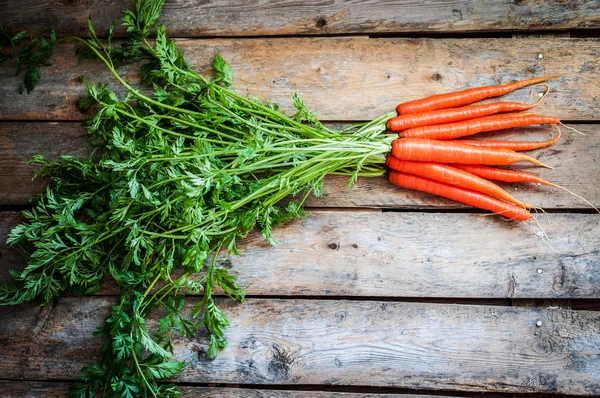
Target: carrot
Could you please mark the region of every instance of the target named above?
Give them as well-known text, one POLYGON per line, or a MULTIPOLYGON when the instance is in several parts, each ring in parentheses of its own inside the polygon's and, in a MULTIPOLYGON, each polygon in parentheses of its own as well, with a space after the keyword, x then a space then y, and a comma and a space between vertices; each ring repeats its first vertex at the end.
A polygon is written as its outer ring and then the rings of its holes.
POLYGON ((424 126, 444 124, 486 116, 499 113, 528 110, 538 105, 539 102, 534 104, 524 104, 516 102, 497 102, 495 103, 437 110, 415 114, 405 114, 392 118, 387 121, 387 129, 393 131, 399 131, 424 126))
POLYGON ((403 160, 422 161, 432 161, 442 163, 476 164, 499 165, 506 165, 522 161, 527 161, 540 166, 548 168, 553 168, 544 164, 535 158, 504 148, 492 148, 478 147, 457 142, 440 141, 428 139, 405 138, 397 139, 392 142, 392 155, 403 160))
POLYGON ((498 213, 515 220, 528 220, 532 217, 530 212, 513 204, 505 202, 482 193, 464 188, 457 187, 418 176, 391 170, 388 178, 391 183, 400 187, 416 190, 440 196, 476 207, 498 213))
POLYGON ((560 123, 560 119, 556 117, 530 114, 523 115, 519 114, 503 114, 501 115, 495 115, 446 124, 420 127, 406 130, 400 133, 400 137, 411 138, 425 138, 443 140, 451 139, 476 134, 482 132, 486 132, 524 126, 540 124, 556 124, 560 123))
POLYGON ((502 169, 481 165, 476 165, 454 164, 453 166, 466 171, 480 177, 491 180, 514 183, 515 182, 531 182, 561 188, 555 184, 551 183, 532 173, 513 170, 502 169))
POLYGON ((511 92, 526 86, 539 83, 559 77, 561 75, 555 75, 519 81, 501 85, 473 88, 460 91, 436 95, 404 103, 398 105, 396 109, 399 115, 420 113, 440 109, 455 108, 461 106, 470 104, 488 98, 497 97, 511 92))
POLYGON ((454 167, 461 169, 480 177, 487 179, 512 183, 517 182, 527 182, 545 185, 564 190, 565 191, 587 203, 593 208, 600 213, 599 209, 586 199, 564 187, 550 182, 534 174, 526 172, 520 171, 501 169, 480 165, 471 165, 455 164, 454 167))
POLYGON ((391 169, 405 173, 415 175, 451 185, 460 187, 483 193, 517 205, 524 208, 532 208, 534 207, 516 198, 494 183, 463 170, 446 164, 431 162, 418 162, 402 160, 389 155, 387 159, 387 164, 391 169))
POLYGON ((557 136, 551 140, 538 142, 518 141, 485 140, 480 141, 472 140, 449 140, 445 142, 454 142, 466 144, 480 147, 497 148, 504 148, 516 151, 528 151, 542 148, 550 146, 554 144, 559 140, 561 134, 560 129, 557 136))

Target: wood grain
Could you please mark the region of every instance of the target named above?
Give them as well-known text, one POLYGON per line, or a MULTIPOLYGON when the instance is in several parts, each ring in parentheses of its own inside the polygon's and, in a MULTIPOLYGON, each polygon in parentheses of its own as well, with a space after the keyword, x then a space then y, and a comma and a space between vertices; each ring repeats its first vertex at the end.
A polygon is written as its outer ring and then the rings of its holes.
MULTIPOLYGON (((545 227, 554 251, 534 233, 531 225, 511 223, 493 217, 463 214, 314 212, 309 217, 276 229, 274 236, 280 244, 273 248, 256 232, 239 244, 240 256, 227 256, 223 253, 220 262, 237 276, 249 295, 391 297, 454 298, 600 298, 600 268, 597 261, 600 242, 600 215, 550 214, 550 223, 545 227)), ((22 260, 4 246, 5 234, 19 220, 15 213, 0 213, 0 281, 8 279, 8 269, 21 269, 24 265, 22 260)), ((114 286, 107 285, 102 294, 119 294, 114 286)))
POLYGON ((68 397, 69 383, 30 381, 0 381, 0 390, 5 398, 64 398, 68 397))
POLYGON ((67 398, 70 384, 62 382, 25 381, 0 381, 0 390, 5 398, 67 398))
MULTIPOLYGON (((191 363, 176 381, 190 383, 289 384, 355 385, 450 390, 574 394, 591 396, 600 394, 600 358, 598 354, 600 313, 573 310, 413 303, 301 300, 268 300, 252 299, 241 305, 222 304, 232 323, 226 334, 229 344, 216 360, 210 361, 205 358, 205 336, 175 342, 175 356, 191 363)), ((25 308, 0 308, 7 339, 0 342, 3 354, 0 367, 5 368, 6 361, 21 362, 21 376, 35 379, 71 380, 82 365, 97 358, 99 342, 91 333, 108 313, 116 298, 65 298, 31 330, 22 331, 20 338, 36 333, 35 339, 12 340, 18 335, 11 328, 21 328, 24 322, 35 323, 25 308)))
MULTIPOLYGON (((93 149, 89 144, 84 127, 78 123, 28 122, 1 122, 0 127, 0 187, 11 187, 0 191, 0 205, 26 205, 34 195, 43 191, 47 183, 47 179, 31 180, 38 166, 26 164, 33 155, 41 154, 51 160, 57 159, 60 155, 89 156, 93 149)), ((553 147, 530 153, 548 164, 555 166, 555 170, 524 167, 553 182, 584 196, 596 206, 600 208, 600 187, 597 183, 600 177, 600 164, 597 160, 600 149, 600 138, 597 125, 573 125, 587 136, 583 137, 563 128, 563 138, 553 147)), ((331 176, 326 179, 322 197, 309 197, 306 203, 309 207, 334 207, 412 209, 438 209, 467 208, 462 205, 452 201, 413 191, 403 190, 389 184, 385 178, 362 178, 352 187, 348 187, 348 178, 340 176, 331 176)), ((592 209, 589 205, 580 199, 561 190, 532 184, 504 184, 505 188, 514 192, 515 196, 546 209, 592 209)), ((482 135, 484 138, 523 140, 545 140, 554 131, 546 126, 541 128, 520 129, 511 132, 482 135)))
POLYGON ((89 157, 94 149, 82 124, 78 123, 58 123, 54 122, 44 123, 13 122, 9 123, 0 123, 0 186, 5 188, 0 191, 0 204, 15 205, 23 205, 29 203, 33 196, 44 191, 48 183, 48 179, 44 178, 33 180, 32 179, 39 165, 27 164, 34 155, 42 155, 51 160, 56 160, 62 155, 70 155, 80 157, 89 157))
MULTIPOLYGON (((437 395, 397 394, 377 394, 361 393, 359 396, 355 393, 315 391, 273 390, 265 390, 246 388, 214 387, 202 387, 182 386, 180 398, 299 398, 301 397, 312 398, 432 398, 441 397, 437 395)), ((66 398, 69 390, 69 383, 59 382, 25 381, 0 381, 0 388, 3 398, 66 398)))
MULTIPOLYGON (((292 93, 297 92, 313 110, 317 110, 323 120, 369 120, 394 110, 397 103, 438 93, 544 75, 563 74, 561 78, 549 83, 553 91, 539 108, 539 112, 570 120, 597 120, 600 113, 600 89, 596 83, 600 77, 596 62, 600 49, 600 41, 593 39, 417 39, 349 37, 295 38, 183 40, 177 41, 193 67, 203 73, 209 73, 214 55, 220 53, 232 64, 237 92, 281 103, 284 109, 292 112, 292 93)), ((85 61, 78 65, 71 45, 65 44, 58 47, 53 66, 44 68, 39 85, 31 95, 19 95, 17 91, 21 77, 14 77, 14 65, 7 63, 0 69, 0 118, 6 120, 81 120, 85 116, 76 108, 76 101, 85 93, 81 77, 86 76, 92 81, 113 81, 104 67, 97 62, 85 61)), ((524 89, 505 99, 528 101, 530 90, 524 89)), ((132 80, 132 67, 122 73, 132 80)))
POLYGON ((266 246, 262 237, 255 235, 241 245, 241 256, 228 258, 225 262, 240 278, 240 282, 248 288, 248 294, 421 297, 483 297, 487 298, 536 297, 568 298, 583 295, 591 298, 600 296, 600 270, 597 266, 597 247, 600 242, 599 216, 554 214, 547 230, 556 253, 532 233, 531 227, 521 224, 508 224, 501 220, 466 214, 315 212, 305 219, 278 229, 275 238, 280 244, 274 248, 266 246))
MULTIPOLYGON (((593 1, 545 2, 542 8, 537 2, 523 1, 519 2, 491 0, 472 2, 464 0, 449 2, 441 0, 432 0, 417 2, 407 0, 377 1, 349 1, 305 2, 264 0, 221 2, 198 2, 187 0, 172 0, 166 2, 161 21, 167 25, 171 34, 177 37, 218 36, 245 36, 270 35, 370 33, 459 32, 583 29, 600 28, 600 5, 593 1)), ((106 36, 109 23, 121 16, 121 10, 128 7, 128 3, 114 0, 87 0, 83 1, 55 0, 26 0, 18 3, 8 0, 1 0, 3 12, 0 18, 0 25, 6 25, 14 29, 43 30, 52 26, 62 35, 87 35, 87 16, 92 15, 98 33, 106 36)))

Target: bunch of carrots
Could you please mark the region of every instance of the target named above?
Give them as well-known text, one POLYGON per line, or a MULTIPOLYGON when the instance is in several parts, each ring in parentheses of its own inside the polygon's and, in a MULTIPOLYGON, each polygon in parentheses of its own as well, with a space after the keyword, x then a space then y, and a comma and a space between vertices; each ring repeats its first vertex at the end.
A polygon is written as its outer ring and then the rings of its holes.
POLYGON ((390 182, 401 187, 426 192, 493 212, 515 220, 528 220, 533 217, 530 211, 535 207, 515 197, 490 180, 508 182, 528 182, 566 189, 543 179, 533 173, 492 167, 509 165, 521 161, 527 161, 539 166, 551 168, 538 160, 520 152, 546 147, 556 143, 560 136, 560 128, 556 137, 548 141, 539 142, 486 140, 460 140, 459 138, 479 133, 532 125, 561 124, 559 118, 522 112, 539 105, 514 102, 500 102, 478 105, 469 105, 482 100, 497 97, 527 86, 541 83, 559 76, 548 76, 496 86, 474 88, 429 97, 400 104, 396 108, 398 116, 387 120, 388 133, 399 133, 399 138, 393 141, 391 154, 387 158, 390 182))

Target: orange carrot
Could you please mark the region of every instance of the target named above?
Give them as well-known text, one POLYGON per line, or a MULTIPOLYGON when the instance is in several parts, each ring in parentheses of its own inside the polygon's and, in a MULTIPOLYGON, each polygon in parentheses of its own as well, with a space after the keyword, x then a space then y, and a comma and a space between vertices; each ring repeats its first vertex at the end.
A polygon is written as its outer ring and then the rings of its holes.
POLYGON ((478 176, 486 179, 513 183, 516 182, 531 182, 556 187, 560 187, 555 184, 551 183, 532 173, 525 172, 521 171, 502 169, 481 165, 476 165, 454 164, 453 166, 461 169, 478 176))
POLYGON ((496 103, 468 106, 457 108, 445 109, 437 110, 415 114, 409 114, 397 116, 392 118, 387 121, 387 128, 392 131, 399 131, 424 126, 444 124, 486 116, 499 113, 528 110, 538 105, 538 103, 532 104, 524 104, 516 102, 496 102, 496 103))
POLYGON ((428 139, 405 138, 397 139, 392 142, 392 155, 403 160, 422 161, 432 161, 442 163, 476 164, 499 165, 506 165, 522 161, 527 161, 540 166, 548 168, 553 168, 544 164, 535 158, 504 148, 492 148, 478 147, 457 142, 440 141, 428 139))
POLYGON ((526 86, 536 84, 559 77, 561 75, 555 75, 514 82, 502 85, 473 88, 460 91, 436 95, 404 103, 398 105, 396 109, 399 115, 406 114, 415 114, 440 109, 455 108, 461 106, 470 104, 488 98, 497 97, 511 92, 526 86))
POLYGON ((468 189, 496 197, 505 201, 513 203, 524 208, 532 208, 534 207, 516 198, 494 183, 463 170, 446 164, 431 162, 418 162, 402 160, 389 155, 387 159, 387 164, 391 169, 402 172, 423 177, 450 185, 468 189))
POLYGON ((555 117, 529 114, 524 115, 516 114, 504 114, 500 115, 495 115, 446 124, 420 127, 406 130, 400 133, 400 137, 411 138, 424 138, 444 140, 462 137, 479 133, 506 129, 516 127, 540 124, 556 124, 560 123, 560 119, 555 117))
POLYGON ((487 179, 512 183, 517 182, 527 182, 545 185, 564 190, 565 191, 585 202, 600 213, 600 210, 589 201, 583 197, 562 186, 552 183, 534 174, 526 172, 520 171, 501 169, 479 165, 473 165, 455 164, 453 166, 461 169, 480 177, 487 179))
POLYGON ((538 142, 516 141, 485 140, 480 141, 470 140, 449 140, 445 142, 454 142, 466 144, 480 147, 497 148, 504 148, 509 149, 515 151, 528 151, 542 148, 550 146, 556 143, 559 139, 561 135, 560 130, 557 136, 551 140, 538 142))
POLYGON ((420 191, 440 196, 476 207, 494 212, 515 220, 528 220, 532 217, 529 211, 510 203, 505 202, 482 193, 463 188, 457 187, 418 176, 391 170, 389 174, 389 181, 393 184, 401 187, 420 191))

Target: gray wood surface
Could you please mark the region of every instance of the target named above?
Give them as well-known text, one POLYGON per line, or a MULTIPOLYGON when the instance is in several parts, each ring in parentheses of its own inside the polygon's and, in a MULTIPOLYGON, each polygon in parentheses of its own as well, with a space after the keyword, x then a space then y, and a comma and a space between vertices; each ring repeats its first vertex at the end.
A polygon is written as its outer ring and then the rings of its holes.
MULTIPOLYGON (((222 256, 220 263, 231 269, 250 295, 312 296, 459 298, 600 298, 600 268, 598 264, 600 241, 600 215, 562 214, 549 214, 549 224, 541 219, 552 247, 535 235, 535 224, 511 223, 495 217, 463 214, 406 213, 313 212, 308 218, 277 228, 274 235, 280 244, 273 248, 257 232, 239 244, 240 256, 222 256)), ((22 269, 24 262, 4 245, 6 232, 20 220, 16 213, 0 213, 0 281, 8 279, 8 269, 22 269)), ((118 294, 114 287, 108 284, 101 294, 118 294)))
MULTIPOLYGON (((588 29, 600 27, 600 5, 595 1, 544 2, 542 7, 538 2, 524 1, 490 0, 473 2, 465 0, 448 2, 441 0, 414 1, 404 0, 381 1, 369 0, 310 2, 262 0, 221 2, 199 2, 188 0, 166 0, 162 20, 167 25, 171 34, 178 37, 284 35, 310 34, 314 35, 360 33, 462 32, 534 30, 588 29)), ((121 16, 121 11, 129 6, 127 2, 112 0, 78 1, 27 0, 19 2, 1 0, 2 12, 0 23, 16 29, 44 30, 51 26, 64 35, 87 35, 87 15, 92 16, 100 34, 105 35, 111 22, 121 16)))
MULTIPOLYGON (((79 123, 25 122, 0 122, 0 186, 11 188, 0 190, 0 205, 26 205, 34 195, 43 191, 48 183, 47 179, 30 180, 38 166, 26 164, 34 155, 40 154, 52 160, 56 159, 61 155, 87 156, 94 150, 89 144, 84 127, 79 123)), ((565 187, 583 196, 597 207, 600 207, 600 164, 597 160, 600 152, 600 136, 597 124, 571 125, 587 135, 581 136, 563 127, 563 136, 557 145, 529 153, 554 167, 554 171, 520 164, 513 167, 534 172, 554 183, 565 187)), ((352 188, 347 187, 348 177, 330 176, 326 180, 322 197, 310 197, 306 203, 308 207, 380 208, 411 209, 419 208, 438 209, 465 208, 461 204, 419 192, 400 189, 388 183, 386 178, 362 178, 352 188)), ((545 209, 592 209, 589 205, 580 199, 562 190, 533 184, 504 184, 503 186, 519 198, 545 209)), ((521 129, 484 135, 480 138, 523 140, 546 140, 557 131, 547 126, 537 128, 521 129)))
MULTIPOLYGON (((310 198, 307 205, 320 211, 276 230, 279 247, 270 247, 256 232, 240 245, 242 256, 222 258, 221 264, 232 269, 252 297, 241 305, 218 299, 233 323, 227 332, 229 346, 216 361, 205 360, 206 337, 201 331, 196 339, 175 341, 176 356, 192 363, 176 381, 185 384, 183 397, 309 397, 313 398, 390 397, 425 398, 402 391, 402 395, 295 391, 283 389, 316 386, 322 390, 353 387, 440 390, 440 394, 485 394, 491 396, 562 394, 600 396, 600 321, 599 214, 568 214, 564 209, 589 210, 588 205, 561 191, 524 184, 509 187, 523 200, 556 211, 539 218, 550 239, 551 247, 535 235, 535 224, 515 223, 481 214, 444 213, 464 207, 445 200, 391 187, 384 178, 363 179, 349 190, 345 178, 330 177, 322 198, 310 198), (255 388, 229 388, 250 383, 255 388), (412 212, 426 208, 436 213, 412 212), (400 212, 381 212, 388 207, 400 212)), ((292 113, 291 96, 296 91, 326 121, 369 120, 393 109, 398 102, 459 89, 557 73, 565 75, 549 84, 553 90, 536 112, 588 124, 574 125, 588 136, 584 138, 564 129, 560 144, 532 154, 557 168, 552 170, 529 169, 600 204, 597 122, 600 114, 599 68, 600 39, 567 38, 571 30, 600 29, 599 1, 555 2, 488 0, 478 2, 427 0, 297 2, 293 1, 195 2, 188 0, 166 0, 163 20, 180 43, 193 67, 209 75, 213 56, 220 52, 232 65, 238 92, 278 102, 292 113), (395 38, 385 36, 415 34, 432 38, 395 38), (345 37, 287 37, 298 35, 349 35, 345 37), (481 32, 496 32, 504 38, 483 38, 481 32), (443 33, 465 34, 465 39, 451 39, 443 33), (237 36, 278 36, 242 39, 237 36)), ((0 206, 24 206, 46 183, 29 181, 36 167, 24 163, 38 152, 54 159, 61 154, 88 155, 91 147, 79 122, 87 116, 75 104, 84 93, 83 76, 95 81, 114 81, 102 65, 88 61, 78 64, 70 44, 60 45, 52 66, 43 68, 40 86, 30 95, 18 95, 21 77, 14 77, 14 63, 0 66, 0 206)), ((0 397, 63 397, 83 364, 99 361, 100 340, 92 335, 116 302, 118 290, 108 281, 97 297, 67 298, 43 307, 33 304, 0 308, 0 397)), ((91 14, 101 35, 127 4, 114 0, 68 1, 0 0, 0 25, 37 31, 53 25, 60 34, 85 35, 87 15, 91 14)), ((5 244, 7 232, 21 220, 17 212, 0 212, 0 283, 8 279, 8 268, 23 268, 23 262, 5 244)), ((528 101, 529 88, 504 98, 510 100, 528 101)), ((502 133, 499 137, 522 139, 522 131, 502 133)), ((533 140, 548 136, 546 132, 526 131, 533 140)), ((578 32, 574 35, 595 36, 595 31, 578 32)), ((123 72, 135 80, 134 67, 123 72)), ((189 307, 199 299, 190 296, 189 307)))
MULTIPOLYGON (((188 383, 309 384, 379 386, 444 390, 579 394, 592 396, 600 394, 600 357, 597 348, 600 344, 600 313, 548 308, 493 307, 485 306, 357 301, 251 299, 242 305, 222 303, 231 320, 231 327, 226 334, 230 344, 215 361, 206 360, 204 349, 205 339, 201 333, 195 340, 175 340, 176 358, 191 361, 184 373, 175 380, 188 383)), ((116 297, 63 298, 57 305, 42 308, 29 305, 0 309, 3 321, 2 330, 7 339, 0 341, 0 367, 11 372, 5 378, 71 380, 82 365, 98 358, 99 339, 91 335, 116 302, 116 297)))
MULTIPOLYGON (((239 39, 183 40, 178 42, 193 67, 203 73, 209 73, 214 55, 220 53, 232 64, 237 92, 277 102, 291 112, 293 92, 298 92, 308 106, 317 111, 323 120, 349 121, 354 120, 369 120, 394 110, 397 103, 439 93, 545 75, 563 74, 564 76, 549 83, 552 90, 539 108, 539 112, 569 120, 598 120, 600 89, 596 83, 600 78, 600 70, 596 66, 600 43, 597 39, 483 39, 418 39, 350 37, 327 38, 268 38, 247 40, 241 46, 239 39)), ((53 66, 44 68, 37 90, 28 95, 19 95, 17 91, 22 78, 14 76, 14 65, 7 63, 0 70, 0 119, 23 120, 80 120, 85 117, 76 106, 77 100, 84 94, 83 75, 93 81, 114 81, 105 67, 98 62, 86 61, 78 64, 71 44, 63 44, 57 50, 53 66)), ((523 89, 502 99, 528 101, 530 89, 523 89)), ((131 77, 130 68, 123 71, 125 75, 131 77)))

